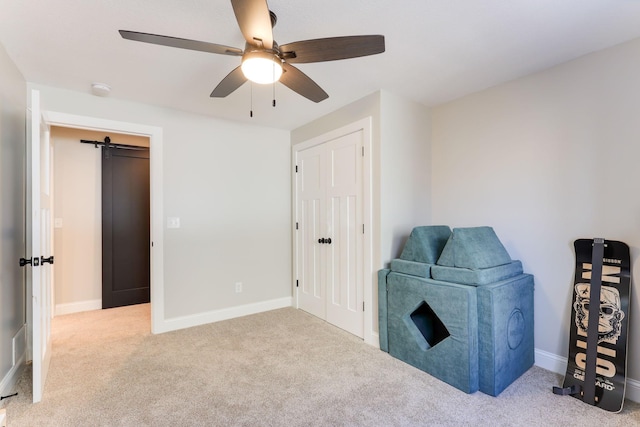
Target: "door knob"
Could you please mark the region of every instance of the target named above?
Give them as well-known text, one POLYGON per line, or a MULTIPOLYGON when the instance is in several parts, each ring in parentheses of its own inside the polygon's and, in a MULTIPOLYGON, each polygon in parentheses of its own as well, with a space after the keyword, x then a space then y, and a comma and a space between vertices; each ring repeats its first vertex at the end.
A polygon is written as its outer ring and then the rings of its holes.
POLYGON ((332 241, 331 238, 327 238, 326 241, 327 244, 331 244, 332 241))
POLYGON ((36 257, 27 259, 23 258, 20 258, 19 263, 20 266, 23 267, 27 265, 31 265, 35 267, 40 265, 40 258, 36 257))
POLYGON ((41 264, 43 265, 46 263, 53 264, 54 262, 54 257, 53 255, 47 258, 46 258, 43 256, 41 256, 41 264))
POLYGON ((324 244, 325 243, 325 239, 324 238, 320 238, 319 240, 318 238, 318 243, 324 244))

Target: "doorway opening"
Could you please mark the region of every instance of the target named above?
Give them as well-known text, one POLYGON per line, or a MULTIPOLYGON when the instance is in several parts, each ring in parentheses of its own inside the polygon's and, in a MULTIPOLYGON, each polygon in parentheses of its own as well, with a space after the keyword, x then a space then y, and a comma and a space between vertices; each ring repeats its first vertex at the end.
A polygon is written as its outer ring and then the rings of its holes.
POLYGON ((151 238, 150 259, 151 269, 150 280, 151 332, 155 334, 169 330, 165 324, 164 313, 163 223, 163 199, 162 195, 163 181, 162 160, 163 132, 159 127, 70 114, 52 111, 43 111, 44 119, 49 126, 80 129, 99 132, 102 137, 112 134, 141 136, 148 139, 149 143, 150 158, 149 162, 150 172, 150 232, 151 238))
POLYGON ((149 224, 149 137, 83 129, 51 126, 51 138, 53 145, 53 182, 54 250, 56 262, 54 271, 53 314, 59 315, 131 304, 149 302, 149 241, 150 237, 149 224), (120 148, 105 160, 104 149, 97 145, 81 144, 81 140, 103 141, 107 135, 115 143, 135 147, 140 150, 129 150, 137 156, 132 161, 128 156, 122 157, 120 152, 130 152, 120 148))

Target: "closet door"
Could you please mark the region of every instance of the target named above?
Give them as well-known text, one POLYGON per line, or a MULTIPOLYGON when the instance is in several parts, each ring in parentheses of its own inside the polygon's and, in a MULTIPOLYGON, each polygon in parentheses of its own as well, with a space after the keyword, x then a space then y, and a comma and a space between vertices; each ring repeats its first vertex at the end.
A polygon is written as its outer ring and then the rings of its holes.
POLYGON ((299 153, 298 164, 297 184, 298 224, 299 229, 297 234, 298 238, 298 302, 300 308, 322 319, 326 318, 325 287, 326 273, 322 267, 325 263, 325 254, 320 242, 324 235, 324 214, 326 202, 325 197, 326 191, 325 187, 326 173, 324 165, 325 159, 322 146, 316 146, 299 153))
POLYGON ((362 253, 363 247, 362 212, 362 137, 359 131, 326 143, 326 171, 328 175, 326 181, 326 236, 331 239, 331 243, 325 243, 324 248, 326 252, 326 282, 327 286, 326 315, 327 321, 358 336, 363 338, 363 266, 362 253))
POLYGON ((296 177, 296 203, 298 224, 296 249, 297 255, 298 307, 360 337, 364 334, 363 298, 362 169, 362 132, 354 132, 297 152, 296 163, 298 170, 296 177))

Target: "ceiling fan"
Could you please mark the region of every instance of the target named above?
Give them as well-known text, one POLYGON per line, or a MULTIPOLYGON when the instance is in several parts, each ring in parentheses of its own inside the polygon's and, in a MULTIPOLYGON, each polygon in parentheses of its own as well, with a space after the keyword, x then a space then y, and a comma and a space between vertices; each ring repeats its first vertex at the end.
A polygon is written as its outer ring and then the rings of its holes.
POLYGON ((300 41, 279 45, 273 39, 272 29, 277 20, 276 14, 269 10, 266 0, 230 0, 241 31, 246 41, 244 50, 237 48, 206 42, 152 34, 121 30, 119 32, 123 38, 131 40, 179 48, 242 57, 242 63, 225 77, 211 93, 210 97, 225 97, 233 92, 248 80, 262 84, 280 82, 299 94, 316 103, 328 98, 328 94, 310 78, 291 64, 321 62, 359 57, 377 54, 385 51, 384 35, 367 35, 335 37, 300 41))

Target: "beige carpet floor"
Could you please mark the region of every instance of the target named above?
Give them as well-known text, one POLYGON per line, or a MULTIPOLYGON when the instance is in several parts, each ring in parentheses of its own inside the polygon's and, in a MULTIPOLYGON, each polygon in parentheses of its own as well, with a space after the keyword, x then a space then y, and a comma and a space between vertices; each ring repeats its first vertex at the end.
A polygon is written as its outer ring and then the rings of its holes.
POLYGON ((301 311, 289 308, 158 335, 149 333, 149 305, 142 305, 62 316, 54 319, 53 357, 42 403, 31 405, 30 370, 26 370, 17 385, 18 396, 8 399, 6 404, 9 426, 369 426, 621 426, 640 425, 640 405, 627 401, 621 414, 612 414, 585 404, 573 398, 552 395, 551 386, 561 384, 561 376, 537 367, 532 368, 496 398, 479 393, 468 395, 364 343, 355 337, 301 311))

